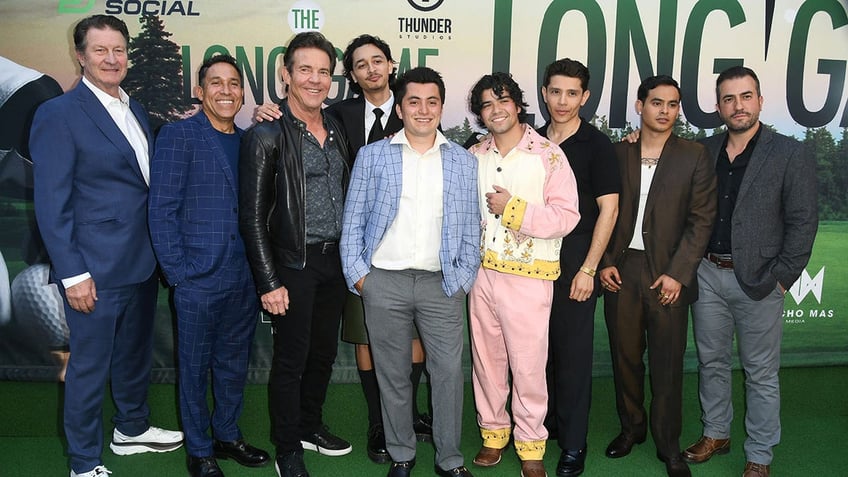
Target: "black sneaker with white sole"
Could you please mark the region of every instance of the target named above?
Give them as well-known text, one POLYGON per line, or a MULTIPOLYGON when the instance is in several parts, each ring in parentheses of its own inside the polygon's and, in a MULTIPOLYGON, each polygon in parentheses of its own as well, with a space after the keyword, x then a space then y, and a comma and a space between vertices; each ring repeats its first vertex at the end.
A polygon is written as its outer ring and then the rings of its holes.
POLYGON ((306 436, 301 437, 301 444, 304 449, 318 452, 320 454, 330 456, 340 456, 348 454, 352 451, 352 447, 349 442, 333 434, 329 431, 328 427, 324 425, 316 431, 306 436))

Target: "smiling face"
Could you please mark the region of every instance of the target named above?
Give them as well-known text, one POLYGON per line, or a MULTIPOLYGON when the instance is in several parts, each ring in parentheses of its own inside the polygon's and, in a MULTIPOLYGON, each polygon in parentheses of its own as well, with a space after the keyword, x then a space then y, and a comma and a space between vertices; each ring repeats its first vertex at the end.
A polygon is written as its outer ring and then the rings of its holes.
POLYGON ((746 132, 759 123, 759 115, 762 108, 763 98, 758 94, 755 80, 750 75, 737 78, 727 79, 718 86, 718 100, 717 109, 720 116, 730 132, 746 132))
POLYGON ((580 79, 563 75, 555 75, 550 78, 548 86, 542 86, 542 94, 551 118, 551 122, 565 125, 573 121, 579 121, 578 113, 581 107, 585 104, 589 97, 589 91, 582 88, 580 79))
POLYGON ((234 123, 234 118, 242 106, 243 94, 243 87, 237 70, 230 64, 223 62, 213 64, 207 71, 202 84, 196 87, 196 96, 201 100, 204 111, 215 129, 224 132, 232 132, 234 123))
POLYGON ((438 86, 434 83, 419 83, 409 82, 406 87, 406 92, 400 104, 396 104, 396 112, 403 122, 405 134, 417 138, 434 138, 441 119, 443 105, 438 86))
POLYGON ((320 111, 322 104, 328 95, 331 82, 330 59, 327 53, 318 48, 310 47, 298 48, 292 55, 291 71, 284 67, 282 71, 282 79, 288 86, 288 96, 289 106, 296 111, 300 110, 312 113, 320 111))
POLYGON ((675 87, 668 85, 660 85, 648 91, 645 101, 636 100, 636 110, 642 117, 642 128, 658 133, 664 133, 668 132, 672 129, 679 114, 680 104, 680 100, 678 91, 675 87))
POLYGON ((356 83, 366 92, 377 92, 382 91, 388 88, 389 78, 393 68, 392 63, 388 61, 385 55, 376 45, 368 43, 359 47, 352 53, 353 61, 353 67, 351 74, 356 83))
POLYGON ((490 88, 483 91, 481 95, 481 106, 480 117, 487 129, 494 135, 502 135, 520 127, 519 116, 520 109, 506 91, 500 98, 495 95, 493 90, 490 88))
POLYGON ((101 29, 91 28, 86 32, 85 41, 85 47, 83 51, 76 51, 77 58, 83 69, 83 74, 87 80, 103 91, 115 97, 119 97, 119 88, 127 73, 128 57, 126 40, 120 32, 107 28, 101 29))

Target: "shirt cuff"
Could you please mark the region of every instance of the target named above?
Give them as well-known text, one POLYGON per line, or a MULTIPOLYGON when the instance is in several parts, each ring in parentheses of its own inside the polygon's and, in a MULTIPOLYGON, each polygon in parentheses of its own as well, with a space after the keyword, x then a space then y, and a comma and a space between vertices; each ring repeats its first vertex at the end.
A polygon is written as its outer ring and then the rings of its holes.
POLYGON ((91 278, 91 274, 89 272, 85 272, 85 273, 67 278, 61 280, 63 287, 67 289, 88 279, 91 278))

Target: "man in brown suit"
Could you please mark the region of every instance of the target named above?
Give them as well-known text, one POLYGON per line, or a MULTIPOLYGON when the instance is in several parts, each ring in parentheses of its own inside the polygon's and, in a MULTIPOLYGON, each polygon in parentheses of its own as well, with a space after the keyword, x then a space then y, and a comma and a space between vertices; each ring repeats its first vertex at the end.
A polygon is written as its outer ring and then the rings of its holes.
POLYGON ((622 431, 607 447, 606 456, 616 458, 628 455, 634 444, 644 442, 647 432, 647 414, 643 405, 645 369, 642 359, 647 345, 650 349, 648 360, 651 371, 651 401, 650 426, 660 460, 664 462, 669 476, 691 476, 690 472, 680 453, 679 440, 682 416, 682 374, 688 322, 688 307, 697 297, 696 271, 710 236, 716 210, 715 197, 716 183, 715 174, 706 150, 702 145, 673 136, 672 130, 679 113, 680 96, 678 83, 669 76, 654 76, 644 80, 638 89, 636 109, 642 118, 642 130, 639 142, 617 144, 616 149, 622 181, 618 220, 602 264, 601 283, 605 290, 605 313, 611 348, 617 407, 622 431))

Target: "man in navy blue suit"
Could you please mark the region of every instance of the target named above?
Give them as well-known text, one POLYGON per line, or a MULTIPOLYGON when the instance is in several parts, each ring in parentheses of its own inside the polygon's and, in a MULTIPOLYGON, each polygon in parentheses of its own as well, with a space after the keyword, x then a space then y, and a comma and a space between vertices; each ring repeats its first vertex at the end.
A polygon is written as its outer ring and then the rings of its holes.
POLYGON ((224 476, 214 457, 232 458, 243 465, 254 467, 265 465, 270 459, 266 452, 244 442, 237 423, 243 406, 243 392, 248 370, 249 354, 258 318, 258 302, 243 243, 238 231, 238 166, 241 131, 233 121, 243 101, 243 74, 231 55, 217 55, 206 60, 200 67, 195 93, 202 103, 202 110, 190 118, 163 127, 159 134, 151 167, 151 185, 149 205, 149 220, 154 249, 167 282, 173 289, 177 319, 180 407, 190 474, 196 477, 224 476), (207 374, 211 368, 215 411, 211 418, 206 399, 207 374), (211 423, 213 437, 207 434, 211 423))
POLYGON ((110 473, 102 463, 102 404, 104 387, 109 379, 116 410, 111 448, 116 455, 170 451, 182 446, 182 433, 149 426, 147 396, 151 368, 154 315, 157 293, 156 264, 147 224, 148 175, 152 138, 145 110, 119 87, 127 72, 128 31, 124 22, 113 16, 97 15, 83 19, 75 26, 73 34, 77 58, 84 77, 72 91, 44 103, 35 114, 31 133, 30 148, 33 163, 35 215, 52 264, 51 279, 60 285, 70 337, 70 356, 65 382, 64 425, 72 476, 98 477, 110 473))

